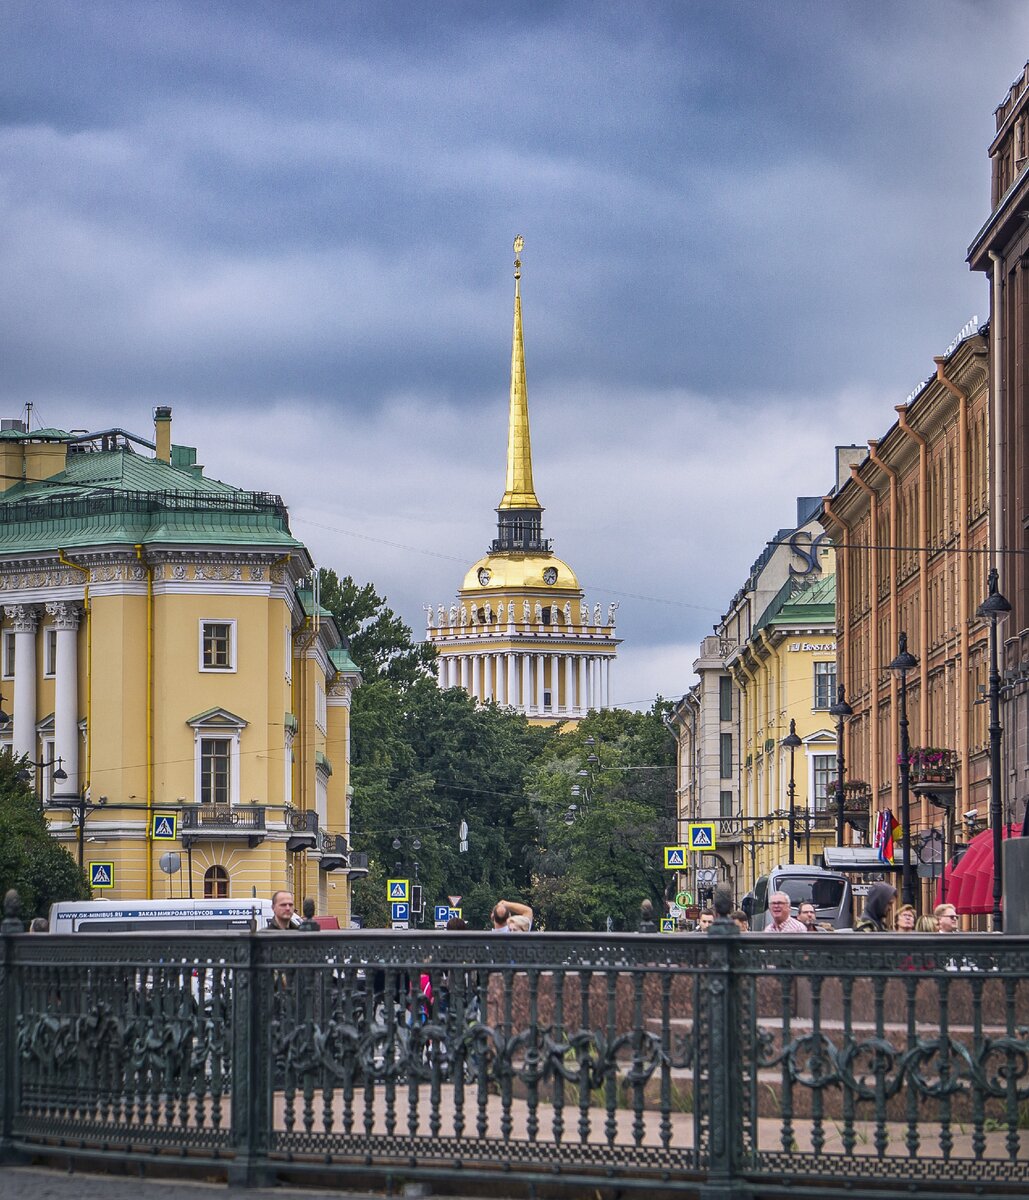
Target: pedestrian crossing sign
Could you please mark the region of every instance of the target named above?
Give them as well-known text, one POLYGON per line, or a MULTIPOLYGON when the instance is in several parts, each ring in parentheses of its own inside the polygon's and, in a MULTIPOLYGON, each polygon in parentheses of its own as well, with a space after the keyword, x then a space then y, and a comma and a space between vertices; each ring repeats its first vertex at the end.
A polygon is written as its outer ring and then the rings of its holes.
POLYGON ((113 886, 114 880, 114 864, 110 862, 100 862, 90 861, 89 866, 89 879, 91 888, 109 888, 113 886))
POLYGON ((391 903, 396 902, 410 902, 409 879, 389 879, 387 883, 387 898, 391 903))
POLYGON ((677 922, 675 918, 661 918, 660 923, 660 933, 675 933, 677 929, 677 922))
POLYGON ((177 836, 177 816, 173 814, 154 814, 152 819, 151 836, 153 840, 175 840, 177 836))
POLYGON ((701 822, 688 824, 688 843, 690 851, 700 851, 715 850, 717 843, 715 822, 701 822))
POLYGON ((664 865, 665 869, 681 869, 685 867, 686 859, 686 851, 685 847, 681 845, 664 847, 664 865))

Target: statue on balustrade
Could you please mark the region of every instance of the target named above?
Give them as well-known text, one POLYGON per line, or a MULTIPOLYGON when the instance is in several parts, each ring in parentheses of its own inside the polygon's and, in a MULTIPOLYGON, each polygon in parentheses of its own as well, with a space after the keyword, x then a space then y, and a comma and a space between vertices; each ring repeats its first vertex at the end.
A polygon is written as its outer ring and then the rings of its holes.
POLYGON ((542 616, 542 608, 540 602, 537 600, 534 605, 534 617, 536 625, 542 624, 543 617, 542 616))
POLYGON ((563 612, 565 625, 570 628, 572 623, 571 604, 566 601, 563 612))
POLYGON ((491 603, 487 600, 484 606, 484 624, 488 625, 493 623, 493 613, 491 603))
POLYGON ((456 605, 452 604, 449 610, 449 623, 450 627, 454 627, 457 622, 457 609, 456 605))
POLYGON ((425 607, 424 605, 427 616, 427 628, 433 628, 433 609, 431 605, 425 607))
POLYGON ((468 615, 467 606, 462 603, 460 610, 460 624, 462 628, 468 625, 468 615))
POLYGON ((530 620, 530 606, 529 602, 526 598, 523 602, 523 623, 528 624, 530 620))
POLYGON ((512 625, 515 621, 515 606, 513 600, 509 602, 508 609, 508 620, 512 625))
POLYGON ((580 602, 580 624, 585 627, 589 625, 589 610, 588 605, 584 602, 580 602))
POLYGON ((551 624, 556 627, 560 622, 559 611, 556 604, 551 606, 550 613, 551 624))
POLYGON ((601 627, 601 606, 599 602, 597 602, 594 607, 594 626, 601 627))
POLYGON ((615 624, 615 613, 619 606, 619 602, 613 602, 609 604, 607 624, 613 627, 615 624))

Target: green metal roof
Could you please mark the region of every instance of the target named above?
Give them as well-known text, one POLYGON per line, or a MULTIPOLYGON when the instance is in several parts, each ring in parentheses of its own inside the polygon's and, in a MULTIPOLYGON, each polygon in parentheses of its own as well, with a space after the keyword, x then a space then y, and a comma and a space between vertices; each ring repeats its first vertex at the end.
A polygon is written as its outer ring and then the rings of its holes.
POLYGON ((108 544, 146 544, 259 545, 286 549, 302 545, 290 533, 285 505, 277 495, 240 490, 218 480, 204 478, 198 468, 182 469, 122 447, 108 451, 69 454, 66 469, 45 480, 19 483, 0 494, 0 554, 108 544))
POLYGON ((51 428, 26 431, 13 429, 0 431, 0 440, 9 441, 75 441, 75 435, 63 430, 51 428))
POLYGON ((792 625, 834 624, 836 616, 835 600, 836 596, 836 581, 834 572, 806 582, 790 579, 762 615, 757 627, 792 625))
POLYGON ((345 646, 333 648, 329 652, 329 657, 338 672, 345 674, 360 674, 359 669, 345 646))

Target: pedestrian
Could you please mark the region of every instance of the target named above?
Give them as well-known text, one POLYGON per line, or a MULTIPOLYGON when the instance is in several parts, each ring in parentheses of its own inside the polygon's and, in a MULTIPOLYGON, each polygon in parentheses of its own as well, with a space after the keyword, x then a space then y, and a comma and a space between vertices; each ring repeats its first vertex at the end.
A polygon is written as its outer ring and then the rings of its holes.
POLYGON ((805 927, 810 932, 818 931, 817 920, 817 913, 814 904, 810 901, 804 901, 799 904, 798 909, 797 918, 805 927))
POLYGON ((268 929, 283 931, 291 931, 295 929, 293 919, 295 911, 294 898, 292 892, 285 890, 277 890, 272 897, 272 906, 273 914, 267 925, 268 929))
POLYGON ((313 899, 309 897, 303 901, 303 908, 304 918, 297 927, 299 931, 308 932, 320 932, 320 926, 314 918, 315 910, 315 903, 313 899))
POLYGON ((531 929, 533 915, 533 911, 530 906, 516 902, 499 899, 491 912, 492 927, 494 932, 513 932, 508 919, 513 915, 528 917, 529 929, 531 929))
POLYGON ((791 915, 790 906, 790 897, 785 891, 775 891, 769 897, 769 910, 771 919, 765 928, 765 933, 797 933, 808 932, 807 927, 791 915))
POLYGON ((512 933, 520 933, 529 932, 532 926, 532 922, 529 916, 522 914, 511 914, 508 919, 508 927, 512 933))
POLYGON ((735 921, 741 932, 748 932, 750 928, 749 919, 745 911, 741 909, 733 910, 729 915, 731 920, 735 921))
POLYGON ((937 932, 942 933, 954 933, 958 931, 959 925, 959 919, 955 906, 950 903, 943 903, 936 906, 933 914, 937 924, 937 932))
POLYGON ((707 908, 701 912, 697 928, 697 932, 706 933, 714 921, 715 915, 713 909, 707 908))
POLYGON ((915 925, 915 932, 924 933, 934 933, 939 932, 938 923, 935 917, 931 915, 922 915, 917 918, 915 925))
POLYGON ((46 917, 36 917, 31 920, 28 929, 28 933, 45 933, 49 932, 49 923, 46 917))
POLYGON ((640 919, 638 927, 638 932, 642 934, 655 933, 658 931, 658 926, 654 918, 654 910, 652 902, 649 898, 642 901, 640 907, 640 919))
POLYGON ((865 901, 864 912, 853 928, 858 932, 884 932, 890 930, 890 923, 888 919, 889 910, 897 895, 897 890, 893 885, 883 882, 872 883, 865 901))
POLYGON ((468 929, 468 923, 462 917, 450 917, 446 924, 447 931, 459 931, 468 929))
POLYGON ((895 931, 900 932, 911 932, 915 931, 917 915, 914 906, 910 904, 903 904, 897 911, 894 924, 895 931))

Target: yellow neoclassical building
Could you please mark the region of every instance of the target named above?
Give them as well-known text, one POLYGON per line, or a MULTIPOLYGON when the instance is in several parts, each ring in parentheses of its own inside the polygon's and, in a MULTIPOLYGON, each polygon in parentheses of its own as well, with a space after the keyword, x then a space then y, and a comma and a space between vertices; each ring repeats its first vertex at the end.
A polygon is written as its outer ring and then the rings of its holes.
POLYGON ((542 507, 534 490, 520 291, 522 238, 515 240, 515 284, 506 485, 498 510, 498 531, 488 553, 468 570, 454 604, 427 607, 427 637, 438 652, 438 679, 440 688, 460 687, 481 702, 493 701, 526 715, 532 723, 561 724, 611 706, 611 667, 620 640, 615 636, 616 603, 589 606, 573 570, 553 553, 551 541, 542 536, 542 507))
POLYGON ((350 879, 367 865, 350 848, 349 705, 360 678, 331 616, 319 605, 312 559, 290 532, 286 508, 278 496, 242 490, 205 476, 193 448, 171 444, 171 408, 156 408, 153 443, 118 428, 89 433, 27 428, 24 421, 6 420, 0 436, 0 665, 5 710, 13 717, 0 736, 5 749, 25 758, 53 832, 84 863, 98 897, 123 898, 266 896, 281 886, 315 899, 318 912, 350 922, 350 879))

